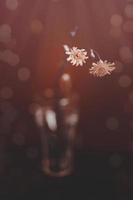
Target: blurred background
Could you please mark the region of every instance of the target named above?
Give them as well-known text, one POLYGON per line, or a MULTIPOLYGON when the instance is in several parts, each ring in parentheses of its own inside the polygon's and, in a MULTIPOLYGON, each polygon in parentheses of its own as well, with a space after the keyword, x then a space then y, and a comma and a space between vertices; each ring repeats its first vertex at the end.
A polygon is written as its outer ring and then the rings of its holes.
MULTIPOLYGON (((19 198, 28 194, 42 194, 45 190, 50 191, 57 195, 57 199, 64 198, 75 199, 80 195, 75 191, 75 196, 71 198, 71 196, 64 197, 62 191, 67 189, 71 191, 71 187, 74 183, 76 188, 80 187, 81 195, 85 199, 129 199, 133 199, 133 176, 132 169, 133 163, 132 159, 133 149, 133 54, 133 0, 127 0, 26 0, 0 0, 0 177, 0 190, 1 200, 12 195, 19 198), (107 60, 112 62, 116 62, 116 69, 111 76, 100 78, 96 78, 89 74, 89 67, 91 67, 91 62, 82 67, 74 67, 68 64, 65 70, 71 77, 74 89, 80 97, 79 106, 80 113, 77 131, 76 148, 77 152, 75 164, 75 174, 66 180, 51 180, 44 176, 41 170, 41 145, 39 132, 35 122, 34 115, 35 111, 43 104, 44 97, 52 95, 56 77, 59 70, 66 58, 64 52, 63 45, 65 44, 81 48, 85 48, 88 52, 90 48, 97 50, 103 60, 107 60), (84 184, 87 179, 88 185, 84 184), (83 182, 84 186, 79 184, 83 182)), ((53 199, 52 194, 49 192, 47 199, 53 199)))

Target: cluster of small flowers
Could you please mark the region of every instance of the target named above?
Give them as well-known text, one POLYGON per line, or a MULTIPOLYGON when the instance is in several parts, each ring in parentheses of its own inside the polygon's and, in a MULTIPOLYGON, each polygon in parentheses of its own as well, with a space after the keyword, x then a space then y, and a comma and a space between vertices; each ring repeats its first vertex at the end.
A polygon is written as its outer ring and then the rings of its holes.
MULTIPOLYGON (((84 63, 86 63, 86 61, 89 57, 87 55, 87 51, 84 49, 79 49, 76 47, 69 48, 66 44, 65 46, 64 44, 65 54, 68 55, 67 61, 71 63, 72 65, 79 66, 83 66, 84 63)), ((98 77, 104 77, 106 75, 110 75, 115 69, 115 63, 111 63, 105 60, 104 62, 103 60, 99 58, 99 61, 95 62, 97 63, 92 63, 92 66, 89 71, 90 73, 91 74, 98 77)), ((90 51, 93 53, 93 50, 90 51)), ((95 57, 94 55, 93 57, 95 57)))

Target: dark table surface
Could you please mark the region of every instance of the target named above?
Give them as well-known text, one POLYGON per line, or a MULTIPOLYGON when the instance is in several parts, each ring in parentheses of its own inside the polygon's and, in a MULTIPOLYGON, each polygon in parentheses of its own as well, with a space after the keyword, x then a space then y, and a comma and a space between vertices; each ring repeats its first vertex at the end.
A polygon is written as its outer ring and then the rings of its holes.
POLYGON ((40 200, 45 199, 49 200, 56 199, 54 200, 67 199, 81 199, 100 200, 98 199, 107 200, 125 200, 129 199, 133 200, 133 166, 132 155, 128 153, 117 153, 109 152, 111 153, 85 152, 77 152, 75 159, 75 169, 73 173, 69 176, 61 178, 54 178, 44 175, 41 169, 40 160, 38 159, 33 161, 26 160, 20 155, 21 159, 15 158, 11 165, 6 168, 5 173, 1 175, 0 184, 0 200, 9 199, 38 199, 40 200))

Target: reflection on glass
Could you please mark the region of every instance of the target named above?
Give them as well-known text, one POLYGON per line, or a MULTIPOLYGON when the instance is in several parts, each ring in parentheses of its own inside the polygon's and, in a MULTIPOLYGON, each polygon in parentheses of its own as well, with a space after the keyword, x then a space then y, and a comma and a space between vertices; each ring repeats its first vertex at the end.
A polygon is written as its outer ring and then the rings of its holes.
MULTIPOLYGON (((57 96, 52 97, 52 99, 47 99, 46 105, 36 111, 35 118, 36 116, 36 121, 39 127, 40 127, 42 146, 43 155, 42 164, 42 168, 45 173, 46 174, 52 176, 64 176, 68 175, 72 172, 73 168, 74 152, 74 146, 75 140, 76 128, 78 121, 79 116, 78 112, 77 101, 77 95, 74 94, 72 90, 70 79, 64 79, 64 76, 61 77, 60 88, 60 93, 61 95, 57 97, 57 96)), ((66 75, 65 73, 65 77, 67 77, 66 75)))

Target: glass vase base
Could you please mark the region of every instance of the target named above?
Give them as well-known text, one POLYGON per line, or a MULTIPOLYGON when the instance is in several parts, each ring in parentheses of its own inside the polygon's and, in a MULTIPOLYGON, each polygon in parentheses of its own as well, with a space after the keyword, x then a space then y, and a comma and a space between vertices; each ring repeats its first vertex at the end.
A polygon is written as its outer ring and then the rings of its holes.
POLYGON ((71 175, 73 172, 73 167, 71 166, 67 167, 67 168, 55 170, 50 168, 49 165, 49 164, 44 163, 46 164, 43 163, 42 171, 43 171, 45 175, 52 177, 63 177, 71 175))

